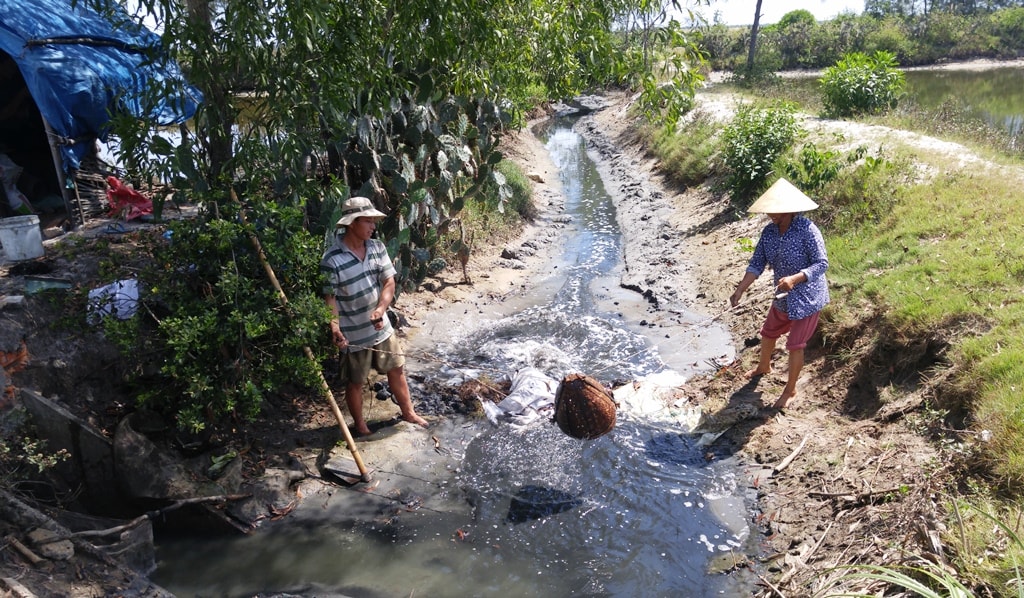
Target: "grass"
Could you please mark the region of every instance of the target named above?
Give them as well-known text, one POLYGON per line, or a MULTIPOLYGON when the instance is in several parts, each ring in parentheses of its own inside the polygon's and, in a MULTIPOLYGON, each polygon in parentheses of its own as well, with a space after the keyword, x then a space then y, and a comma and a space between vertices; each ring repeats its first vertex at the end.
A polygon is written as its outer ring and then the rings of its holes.
MULTIPOLYGON (((991 166, 961 165, 961 157, 915 148, 886 148, 887 154, 847 167, 816 196, 823 208, 814 214, 825 234, 830 260, 829 278, 833 285, 832 313, 859 314, 872 305, 881 318, 865 331, 896 347, 933 343, 944 348, 932 363, 919 364, 923 368, 948 368, 956 373, 931 391, 944 413, 962 413, 968 429, 952 432, 963 455, 954 456, 962 465, 959 491, 980 501, 978 490, 993 498, 998 525, 987 515, 960 518, 956 538, 945 538, 954 548, 958 573, 1001 596, 1024 596, 1016 566, 1024 552, 1019 542, 1005 542, 1023 530, 1020 516, 1006 519, 1024 486, 1024 286, 1024 210, 1019 209, 1024 168, 1007 137, 979 127, 975 121, 959 119, 948 105, 935 115, 914 108, 871 119, 872 123, 900 127, 964 144, 995 163, 991 166), (1004 540, 1000 551, 988 549, 996 535, 1004 540)), ((972 596, 968 589, 942 570, 917 562, 909 568, 899 566, 857 570, 863 578, 912 589, 921 595, 972 596)), ((704 135, 704 123, 694 136, 685 129, 670 140, 653 135, 655 151, 670 172, 679 156, 714 156, 714 139, 704 135)), ((815 105, 808 99, 784 97, 812 113, 815 105)), ((785 94, 785 87, 765 86, 757 95, 785 94)), ((917 375, 926 382, 930 370, 921 368, 917 375)))
POLYGON ((721 126, 712 115, 698 109, 689 115, 685 129, 687 138, 685 143, 681 143, 676 132, 665 128, 646 127, 642 132, 644 142, 661 158, 664 172, 675 182, 687 186, 700 184, 715 173, 715 155, 718 149, 716 134, 721 126))

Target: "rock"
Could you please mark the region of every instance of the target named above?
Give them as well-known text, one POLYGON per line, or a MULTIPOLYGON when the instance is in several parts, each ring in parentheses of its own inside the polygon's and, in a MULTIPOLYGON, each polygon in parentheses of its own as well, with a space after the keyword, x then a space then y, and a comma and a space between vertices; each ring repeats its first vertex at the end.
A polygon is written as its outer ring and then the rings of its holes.
POLYGON ((580 439, 593 439, 601 436, 613 429, 616 422, 616 406, 609 391, 601 384, 589 376, 577 373, 567 375, 557 389, 555 399, 555 420, 561 430, 568 435, 580 439))
POLYGON ((28 533, 27 538, 30 544, 39 554, 39 555, 51 560, 67 560, 73 557, 75 553, 74 546, 70 540, 61 538, 58 534, 50 530, 42 528, 38 528, 28 533))
POLYGON ((296 502, 296 493, 292 485, 305 478, 305 473, 296 467, 290 469, 280 468, 268 468, 261 477, 244 482, 241 486, 241 492, 250 496, 248 499, 232 503, 228 507, 228 513, 234 518, 254 528, 263 520, 286 514, 293 508, 296 502))
POLYGON ((8 307, 21 307, 24 301, 24 295, 6 295, 4 296, 0 296, 0 310, 8 307))

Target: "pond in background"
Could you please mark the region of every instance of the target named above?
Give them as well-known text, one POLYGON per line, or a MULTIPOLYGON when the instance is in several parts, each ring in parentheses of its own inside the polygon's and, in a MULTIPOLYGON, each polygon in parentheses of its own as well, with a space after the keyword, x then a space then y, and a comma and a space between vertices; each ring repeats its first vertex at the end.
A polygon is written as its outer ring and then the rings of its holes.
POLYGON ((923 70, 906 71, 907 90, 917 103, 926 108, 935 108, 951 100, 959 102, 968 107, 971 114, 1014 136, 1019 135, 1024 127, 1024 69, 1007 67, 980 71, 954 70, 929 71, 923 70))
MULTIPOLYGON (((969 114, 1013 136, 1020 135, 1024 126, 1024 67, 1002 67, 983 70, 937 70, 913 69, 905 71, 907 84, 906 93, 910 99, 926 109, 935 109, 949 102, 955 102, 965 107, 969 114)), ((809 76, 786 80, 786 85, 800 87, 807 93, 816 93, 818 88, 818 76, 809 76)))

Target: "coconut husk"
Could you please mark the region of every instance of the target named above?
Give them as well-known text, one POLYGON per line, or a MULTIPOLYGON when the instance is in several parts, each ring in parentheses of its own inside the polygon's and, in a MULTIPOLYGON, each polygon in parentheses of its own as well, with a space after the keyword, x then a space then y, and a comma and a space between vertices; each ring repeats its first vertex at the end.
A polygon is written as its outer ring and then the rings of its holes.
POLYGON ((555 396, 555 420, 561 430, 568 435, 580 439, 592 439, 602 436, 614 428, 616 421, 616 406, 609 391, 600 383, 594 379, 583 374, 574 373, 566 376, 560 383, 555 396))

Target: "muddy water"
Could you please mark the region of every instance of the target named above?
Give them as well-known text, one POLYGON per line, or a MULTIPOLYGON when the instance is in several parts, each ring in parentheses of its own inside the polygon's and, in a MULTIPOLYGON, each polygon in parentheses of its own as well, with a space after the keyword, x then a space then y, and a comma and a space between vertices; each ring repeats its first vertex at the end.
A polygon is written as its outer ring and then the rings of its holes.
MULTIPOLYGON (((710 572, 735 556, 754 552, 749 497, 735 462, 725 454, 709 462, 696 437, 681 433, 679 424, 622 409, 614 431, 589 442, 569 438, 544 417, 520 426, 448 418, 430 431, 456 450, 450 462, 414 463, 404 474, 424 482, 415 496, 388 497, 346 490, 344 505, 322 498, 322 518, 290 517, 290 523, 250 538, 165 542, 160 549, 160 570, 153 578, 179 596, 289 595, 294 596, 702 596, 750 594, 750 580, 710 572)), ((564 254, 551 263, 551 273, 529 295, 501 313, 438 323, 422 337, 452 339, 450 343, 430 348, 446 367, 423 367, 415 374, 454 382, 466 376, 511 374, 529 365, 554 379, 578 370, 607 382, 639 379, 671 370, 663 356, 673 351, 656 343, 666 335, 651 333, 624 304, 637 300, 617 291, 615 270, 621 266, 621 237, 613 203, 571 123, 556 123, 541 134, 560 173, 566 198, 564 254)), ((730 350, 722 345, 703 348, 713 354, 730 350)), ((691 355, 675 361, 700 362, 691 355)))

